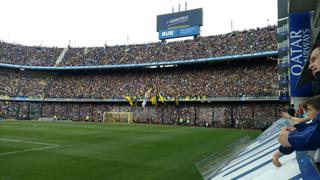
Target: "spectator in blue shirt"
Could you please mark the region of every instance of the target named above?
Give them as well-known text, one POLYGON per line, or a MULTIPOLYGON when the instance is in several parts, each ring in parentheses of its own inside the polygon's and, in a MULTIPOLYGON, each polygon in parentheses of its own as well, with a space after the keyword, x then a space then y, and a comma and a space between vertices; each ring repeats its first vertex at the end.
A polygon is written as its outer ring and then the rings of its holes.
MULTIPOLYGON (((278 167, 282 166, 279 160, 281 155, 285 154, 289 154, 296 150, 296 151, 300 151, 315 150, 320 147, 320 96, 317 96, 310 99, 307 103, 308 110, 308 114, 309 118, 313 120, 311 123, 302 122, 297 124, 292 127, 284 127, 281 131, 279 135, 279 141, 281 145, 278 150, 274 153, 273 158, 273 164, 278 167)), ((309 68, 317 81, 318 81, 320 85, 320 45, 320 43, 312 52, 310 57, 310 61, 309 68)))
POLYGON ((292 153, 294 151, 302 151, 315 150, 320 148, 320 96, 315 96, 306 102, 308 109, 308 115, 310 119, 313 119, 311 123, 302 122, 297 124, 292 127, 284 127, 281 131, 278 138, 281 145, 278 150, 274 153, 273 158, 273 164, 278 167, 281 166, 279 159, 283 154, 287 155, 292 153))

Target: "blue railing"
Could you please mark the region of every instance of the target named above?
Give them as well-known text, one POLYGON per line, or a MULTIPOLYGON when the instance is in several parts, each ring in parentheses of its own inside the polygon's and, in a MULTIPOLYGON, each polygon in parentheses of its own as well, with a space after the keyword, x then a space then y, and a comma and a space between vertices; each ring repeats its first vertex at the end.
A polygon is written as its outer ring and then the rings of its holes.
POLYGON ((215 57, 204 58, 188 60, 176 60, 164 62, 143 63, 139 64, 128 64, 108 65, 86 66, 63 66, 59 67, 53 66, 33 66, 19 65, 0 63, 0 67, 5 68, 19 69, 22 70, 22 69, 27 70, 52 70, 56 71, 65 70, 87 70, 110 69, 131 68, 147 67, 158 66, 177 65, 188 64, 205 63, 210 62, 216 62, 230 60, 235 60, 253 58, 265 57, 278 55, 278 51, 270 51, 266 52, 263 52, 247 54, 233 55, 229 56, 215 57))

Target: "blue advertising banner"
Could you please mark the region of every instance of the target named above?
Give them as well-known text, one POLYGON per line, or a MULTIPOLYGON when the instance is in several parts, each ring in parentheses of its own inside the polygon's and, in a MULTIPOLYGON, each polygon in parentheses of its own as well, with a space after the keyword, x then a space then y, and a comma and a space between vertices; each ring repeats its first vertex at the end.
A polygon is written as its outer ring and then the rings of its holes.
POLYGON ((157 30, 158 32, 162 30, 173 29, 188 27, 193 26, 202 26, 203 22, 203 13, 202 8, 198 8, 200 9, 195 9, 191 10, 168 14, 160 15, 157 16, 157 30))
POLYGON ((178 37, 178 33, 177 29, 173 29, 171 30, 160 30, 159 33, 159 39, 167 39, 174 38, 178 37))
POLYGON ((194 26, 192 27, 182 28, 178 29, 178 35, 179 37, 190 36, 196 35, 200 34, 200 27, 198 26, 194 26))
POLYGON ((313 96, 312 88, 312 84, 309 83, 300 88, 296 88, 297 83, 302 73, 305 63, 309 60, 309 56, 312 44, 311 41, 312 40, 311 35, 311 31, 310 12, 304 12, 302 13, 293 13, 289 15, 289 26, 290 32, 289 37, 290 41, 290 77, 291 97, 309 97, 313 96))
POLYGON ((197 35, 201 34, 200 33, 200 27, 198 26, 193 26, 191 27, 182 28, 167 30, 160 30, 159 33, 159 39, 167 39, 181 37, 197 35))

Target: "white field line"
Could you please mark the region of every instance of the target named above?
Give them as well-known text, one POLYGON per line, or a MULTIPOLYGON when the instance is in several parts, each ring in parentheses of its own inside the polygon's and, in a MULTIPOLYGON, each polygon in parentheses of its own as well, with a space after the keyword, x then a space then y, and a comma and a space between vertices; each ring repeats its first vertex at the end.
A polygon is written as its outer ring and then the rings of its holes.
POLYGON ((11 151, 13 152, 8 152, 0 153, 0 156, 12 154, 19 153, 23 152, 21 151, 11 151))
POLYGON ((4 141, 15 142, 23 142, 21 140, 7 139, 0 139, 0 141, 4 141))
POLYGON ((34 144, 45 145, 45 147, 34 148, 17 151, 13 151, 9 152, 0 153, 0 156, 4 155, 8 155, 13 154, 26 152, 40 150, 48 149, 58 147, 60 146, 57 144, 52 144, 39 142, 29 141, 25 141, 25 142, 20 140, 6 139, 0 139, 0 141, 14 142, 25 143, 34 144))
POLYGON ((30 149, 22 150, 22 152, 34 151, 39 150, 48 149, 52 148, 59 147, 59 145, 52 145, 50 146, 42 147, 38 148, 34 148, 30 149))
POLYGON ((23 143, 36 144, 43 145, 52 146, 56 146, 57 144, 44 143, 40 142, 28 141, 27 141, 23 143))

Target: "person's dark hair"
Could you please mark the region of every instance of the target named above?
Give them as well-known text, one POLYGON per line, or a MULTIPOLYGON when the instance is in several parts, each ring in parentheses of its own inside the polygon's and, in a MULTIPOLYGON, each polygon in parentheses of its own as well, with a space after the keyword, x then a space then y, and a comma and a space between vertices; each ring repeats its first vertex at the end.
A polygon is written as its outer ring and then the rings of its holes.
POLYGON ((291 104, 290 107, 293 108, 294 108, 294 104, 291 104))
POLYGON ((318 111, 320 111, 320 95, 316 96, 315 96, 311 98, 307 101, 306 102, 307 105, 311 106, 317 110, 318 111))
MULTIPOLYGON (((320 48, 320 37, 318 37, 311 49, 311 52, 316 49, 319 48, 320 48)), ((310 54, 311 54, 311 53, 310 52, 310 54)))

